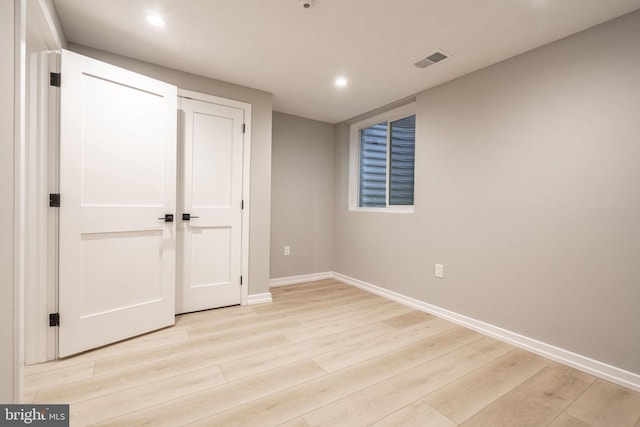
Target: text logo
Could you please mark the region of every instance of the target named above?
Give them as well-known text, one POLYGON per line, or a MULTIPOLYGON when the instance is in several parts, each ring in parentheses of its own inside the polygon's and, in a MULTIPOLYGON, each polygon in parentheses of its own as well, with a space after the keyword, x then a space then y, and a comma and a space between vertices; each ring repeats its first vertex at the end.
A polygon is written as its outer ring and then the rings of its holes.
POLYGON ((0 426, 36 426, 69 427, 69 405, 58 405, 0 405, 0 426))

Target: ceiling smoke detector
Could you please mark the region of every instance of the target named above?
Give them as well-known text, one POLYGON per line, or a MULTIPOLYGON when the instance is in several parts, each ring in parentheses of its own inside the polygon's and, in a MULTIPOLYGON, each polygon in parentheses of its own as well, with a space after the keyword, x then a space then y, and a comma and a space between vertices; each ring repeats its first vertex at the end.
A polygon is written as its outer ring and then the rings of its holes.
POLYGON ((299 0, 299 1, 303 8, 308 9, 312 8, 315 4, 315 0, 299 0))
POLYGON ((413 64, 418 68, 423 69, 429 66, 448 58, 448 56, 441 52, 436 52, 419 61, 413 64))

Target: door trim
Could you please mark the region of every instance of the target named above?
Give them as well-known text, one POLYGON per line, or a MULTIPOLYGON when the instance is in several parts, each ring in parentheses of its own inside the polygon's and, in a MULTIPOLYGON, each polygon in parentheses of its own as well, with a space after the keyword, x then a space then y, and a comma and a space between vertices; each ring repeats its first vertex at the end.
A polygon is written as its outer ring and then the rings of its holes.
MULTIPOLYGON (((250 178, 251 136, 251 104, 243 102, 215 96, 178 88, 178 97, 191 99, 240 109, 244 111, 244 116, 245 130, 243 138, 243 167, 242 198, 244 203, 242 212, 241 265, 242 284, 241 289, 241 304, 246 305, 249 303, 248 298, 248 290, 250 285, 249 266, 249 244, 250 222, 250 178)), ((180 158, 179 167, 181 162, 180 158)))
POLYGON ((26 6, 27 22, 27 76, 26 84, 29 104, 26 116, 28 131, 25 161, 23 165, 23 199, 25 204, 23 241, 25 258, 24 298, 22 303, 24 324, 20 334, 24 349, 24 364, 28 365, 57 359, 58 330, 48 326, 48 313, 58 312, 57 287, 57 269, 58 265, 57 242, 57 210, 48 206, 48 193, 58 193, 58 138, 59 88, 49 86, 49 72, 60 72, 59 51, 66 44, 57 16, 48 9, 47 1, 30 1, 26 6))

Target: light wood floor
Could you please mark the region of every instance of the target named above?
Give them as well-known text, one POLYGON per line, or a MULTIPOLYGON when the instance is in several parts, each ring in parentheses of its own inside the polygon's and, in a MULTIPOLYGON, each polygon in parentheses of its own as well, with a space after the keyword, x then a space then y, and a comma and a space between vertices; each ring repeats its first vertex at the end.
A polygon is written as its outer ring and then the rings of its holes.
POLYGON ((274 303, 252 306, 239 306, 178 316, 176 326, 70 358, 26 368, 26 403, 70 403, 71 426, 95 425, 208 426, 458 426, 640 426, 640 393, 625 389, 464 328, 347 285, 331 280, 272 288, 274 303))

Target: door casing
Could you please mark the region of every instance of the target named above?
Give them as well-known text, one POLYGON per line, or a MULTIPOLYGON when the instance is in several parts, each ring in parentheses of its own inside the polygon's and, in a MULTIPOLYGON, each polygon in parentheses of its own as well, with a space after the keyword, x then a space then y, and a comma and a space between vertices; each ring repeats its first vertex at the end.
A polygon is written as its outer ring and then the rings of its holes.
POLYGON ((65 43, 56 15, 51 13, 45 1, 30 1, 26 3, 27 21, 26 42, 27 46, 26 71, 26 108, 27 136, 24 147, 25 155, 21 172, 21 198, 24 202, 23 232, 21 232, 25 271, 21 315, 20 321, 24 323, 21 332, 21 341, 24 346, 24 363, 28 365, 55 359, 57 355, 58 330, 47 325, 48 315, 57 311, 57 227, 58 215, 57 210, 48 206, 49 193, 58 193, 58 164, 59 88, 49 85, 49 72, 60 72, 59 51, 65 43))

